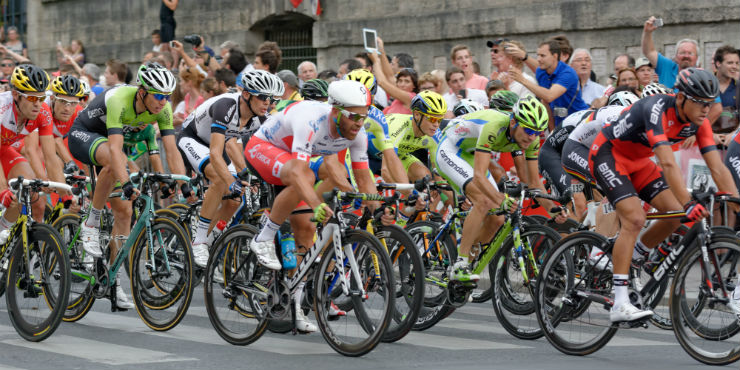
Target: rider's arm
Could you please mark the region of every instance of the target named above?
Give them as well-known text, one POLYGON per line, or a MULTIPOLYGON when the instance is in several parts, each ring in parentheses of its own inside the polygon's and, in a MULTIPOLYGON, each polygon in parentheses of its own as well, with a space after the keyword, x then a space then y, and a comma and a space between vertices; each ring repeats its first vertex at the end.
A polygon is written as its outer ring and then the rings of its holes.
POLYGON ((24 141, 24 154, 27 158, 29 163, 37 178, 42 179, 47 179, 46 172, 44 168, 42 158, 39 157, 39 153, 38 149, 39 145, 39 134, 37 130, 31 133, 23 139, 24 141))
POLYGON ((246 168, 245 155, 244 157, 243 146, 234 138, 227 140, 225 146, 227 155, 235 166, 237 173, 245 169, 246 168))
POLYGON ((112 170, 116 180, 120 181, 123 184, 129 181, 129 176, 126 170, 127 156, 123 153, 123 149, 124 138, 122 134, 109 134, 108 139, 112 170))
POLYGON ((162 140, 165 152, 173 154, 166 156, 170 172, 174 174, 185 175, 185 168, 182 157, 179 153, 176 144, 174 135, 163 135, 162 140))
POLYGON ((472 181, 478 189, 481 189, 485 196, 493 200, 496 205, 500 205, 504 199, 504 195, 500 192, 498 192, 488 180, 487 177, 488 166, 491 159, 491 151, 476 150, 474 156, 474 173, 472 181))
POLYGON ((388 181, 399 183, 409 183, 408 175, 405 170, 404 166, 402 162, 393 148, 391 148, 383 151, 383 165, 388 171, 391 177, 388 181))
POLYGON ((64 163, 68 163, 68 162, 73 160, 73 158, 62 137, 55 137, 54 140, 56 151, 56 153, 60 156, 64 163))
POLYGON ((53 181, 64 183, 65 179, 63 172, 63 165, 59 156, 57 156, 53 135, 41 135, 40 138, 41 145, 44 157, 44 161, 49 178, 53 181))
POLYGON ((663 171, 664 176, 669 187, 678 200, 683 205, 687 203, 692 199, 686 188, 680 169, 675 161, 674 153, 669 145, 661 145, 654 147, 654 152, 663 171))

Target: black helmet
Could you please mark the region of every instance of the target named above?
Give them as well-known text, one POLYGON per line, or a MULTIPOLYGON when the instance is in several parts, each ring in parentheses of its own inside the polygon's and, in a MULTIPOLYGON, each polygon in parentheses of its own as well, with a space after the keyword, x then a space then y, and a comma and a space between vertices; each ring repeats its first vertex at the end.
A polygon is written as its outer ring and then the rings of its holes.
POLYGON ((676 78, 675 88, 689 96, 698 98, 711 99, 715 99, 720 93, 718 79, 710 72, 700 68, 691 67, 680 71, 676 78))
POLYGON ((50 82, 48 74, 42 68, 29 64, 23 64, 16 67, 15 68, 11 76, 11 84, 17 90, 25 92, 43 92, 47 90, 50 82))
POLYGON ((72 96, 80 98, 84 96, 84 91, 81 84, 80 80, 74 76, 70 75, 63 75, 55 78, 51 83, 51 88, 54 93, 60 95, 72 96))
POLYGON ((312 79, 305 82, 302 87, 300 91, 300 95, 304 98, 308 100, 328 99, 328 83, 321 79, 312 79))

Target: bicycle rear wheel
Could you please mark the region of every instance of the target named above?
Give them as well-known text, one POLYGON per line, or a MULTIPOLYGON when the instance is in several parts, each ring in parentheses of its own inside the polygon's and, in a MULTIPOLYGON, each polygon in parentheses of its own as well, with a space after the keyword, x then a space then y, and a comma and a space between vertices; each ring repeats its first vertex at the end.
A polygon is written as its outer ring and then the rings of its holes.
POLYGON ((137 236, 131 251, 131 289, 137 311, 142 320, 153 330, 162 331, 168 330, 174 327, 182 320, 191 302, 193 289, 193 266, 191 246, 184 232, 177 222, 167 217, 156 217, 151 224, 151 241, 145 227, 137 236))
POLYGON ((204 278, 205 303, 209 318, 216 332, 226 341, 235 345, 246 345, 255 341, 264 334, 268 324, 266 307, 267 291, 273 276, 272 271, 258 264, 256 257, 250 250, 249 244, 258 231, 254 226, 243 224, 232 226, 214 243, 204 278))
POLYGON ((677 339, 684 350, 693 358, 703 363, 711 365, 726 365, 740 360, 740 325, 737 318, 726 306, 723 300, 723 292, 719 289, 723 284, 730 295, 738 283, 737 260, 740 256, 740 238, 733 235, 719 235, 713 234, 707 247, 709 260, 705 270, 701 265, 703 259, 701 249, 693 245, 686 251, 679 264, 671 287, 670 308, 670 316, 677 339), (712 282, 712 288, 709 287, 708 281, 712 282))
POLYGON ((588 264, 589 253, 593 247, 602 247, 607 241, 602 235, 587 231, 583 231, 571 235, 561 240, 543 263, 536 290, 536 308, 537 318, 548 341, 558 350, 569 355, 587 355, 600 349, 616 334, 617 328, 611 325, 608 311, 602 304, 594 303, 583 297, 584 294, 610 297, 612 274, 607 271, 598 272, 588 264))
POLYGON ((346 356, 362 356, 375 348, 382 338, 393 316, 396 289, 393 268, 388 254, 378 240, 373 235, 361 230, 347 230, 343 238, 343 251, 353 251, 359 276, 353 273, 346 257, 343 261, 337 260, 333 243, 327 246, 315 275, 314 307, 319 327, 328 344, 337 352, 346 356), (329 319, 333 292, 336 288, 342 290, 341 276, 345 276, 349 280, 348 293, 342 295, 351 297, 354 309, 346 315, 333 320, 329 319), (358 287, 358 280, 363 285, 358 287))
POLYGON ((70 290, 68 304, 63 320, 69 322, 77 321, 84 317, 92 307, 95 300, 92 291, 91 276, 89 272, 93 270, 93 257, 87 257, 81 242, 79 239, 75 239, 81 220, 80 216, 73 214, 66 214, 55 220, 53 226, 59 233, 62 243, 66 250, 70 263, 70 290))
POLYGON ((37 342, 48 338, 57 328, 63 317, 68 301, 70 285, 69 272, 69 260, 60 241, 58 233, 49 225, 37 223, 29 226, 27 247, 28 253, 28 259, 24 259, 24 249, 19 237, 8 266, 6 284, 6 299, 10 320, 18 333, 26 340, 37 342))

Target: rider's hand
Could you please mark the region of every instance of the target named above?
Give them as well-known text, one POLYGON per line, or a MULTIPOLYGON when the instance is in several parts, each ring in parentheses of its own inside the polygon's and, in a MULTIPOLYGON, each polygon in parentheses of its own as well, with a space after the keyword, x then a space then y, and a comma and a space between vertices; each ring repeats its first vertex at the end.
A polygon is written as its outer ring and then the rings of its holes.
POLYGON ((241 195, 243 191, 245 186, 244 182, 239 180, 235 180, 229 187, 229 191, 234 195, 241 195))
POLYGON ((562 224, 566 222, 568 220, 569 216, 569 212, 567 208, 563 207, 557 207, 559 208, 559 212, 553 214, 553 213, 550 214, 554 221, 558 224, 562 224))
POLYGON ((74 161, 68 161, 64 166, 63 172, 66 174, 72 174, 77 175, 80 171, 79 167, 77 165, 74 161))
POLYGON ((460 205, 460 209, 463 211, 467 211, 471 209, 473 205, 469 198, 465 198, 465 199, 460 205))
POLYGON ((382 214, 380 219, 381 223, 382 224, 386 226, 392 225, 395 221, 395 216, 394 209, 390 207, 385 207, 382 214))
POLYGON ((696 136, 691 136, 687 138, 686 138, 682 144, 681 143, 681 148, 683 149, 687 149, 691 147, 695 144, 696 140, 696 136))
POLYGON ((139 194, 139 190, 135 188, 132 182, 128 181, 122 185, 122 191, 125 198, 129 200, 134 200, 137 198, 139 194))
POLYGON ((684 209, 686 213, 687 218, 692 221, 697 221, 703 218, 708 216, 709 214, 705 208, 702 204, 694 200, 693 200, 684 205, 684 209))
POLYGON ((515 199, 511 197, 508 196, 508 194, 504 194, 504 198, 501 203, 500 207, 497 209, 500 210, 505 211, 509 213, 513 213, 517 208, 517 204, 515 199))
POLYGON ((316 222, 320 223, 324 223, 334 215, 334 214, 330 207, 326 203, 322 203, 314 209, 313 212, 314 213, 313 218, 316 222))
POLYGON ((15 200, 15 197, 10 189, 6 189, 1 192, 0 193, 0 203, 6 208, 10 207, 11 203, 15 200))

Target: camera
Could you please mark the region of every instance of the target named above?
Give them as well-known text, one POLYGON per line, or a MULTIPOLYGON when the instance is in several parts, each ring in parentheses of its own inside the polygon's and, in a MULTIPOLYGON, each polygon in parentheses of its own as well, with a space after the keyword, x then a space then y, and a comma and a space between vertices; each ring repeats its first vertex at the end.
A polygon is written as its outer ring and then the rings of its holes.
POLYGON ((191 44, 195 47, 199 47, 201 43, 201 36, 197 34, 191 34, 193 35, 188 35, 183 38, 184 42, 191 44))
POLYGON ((568 110, 567 108, 559 107, 555 107, 554 106, 553 111, 554 116, 558 117, 563 118, 568 116, 568 110))

